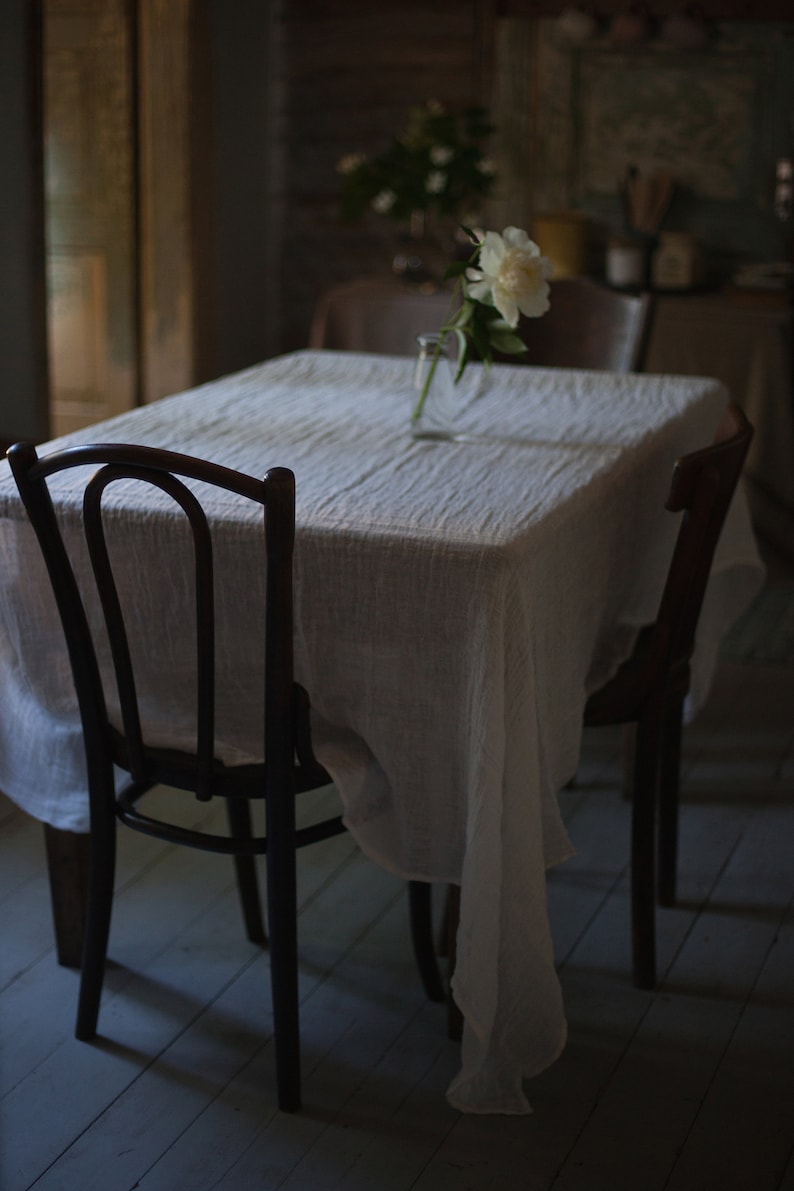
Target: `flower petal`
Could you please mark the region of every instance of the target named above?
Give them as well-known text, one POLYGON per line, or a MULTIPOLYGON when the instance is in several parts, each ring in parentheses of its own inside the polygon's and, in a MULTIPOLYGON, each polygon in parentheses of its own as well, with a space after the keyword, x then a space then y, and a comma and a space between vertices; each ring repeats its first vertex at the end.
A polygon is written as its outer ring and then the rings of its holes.
POLYGON ((501 263, 506 251, 506 247, 502 237, 497 233, 488 231, 485 235, 479 254, 479 266, 483 272, 494 277, 498 274, 501 263))
POLYGON ((467 283, 467 292, 468 296, 477 301, 481 301, 487 298, 491 292, 492 284, 490 280, 481 280, 467 283))
POLYGON ((529 237, 525 230, 511 226, 504 229, 503 234, 503 239, 506 245, 510 247, 517 248, 534 256, 539 255, 539 247, 529 237))
POLYGON ((519 315, 519 309, 514 297, 511 293, 502 286, 496 284, 493 288, 493 301, 497 309, 511 329, 517 326, 519 315))
POLYGON ((549 289, 548 284, 544 282, 538 289, 529 294, 518 296, 516 300, 519 309, 526 317, 540 317, 548 311, 550 305, 549 300, 549 289))

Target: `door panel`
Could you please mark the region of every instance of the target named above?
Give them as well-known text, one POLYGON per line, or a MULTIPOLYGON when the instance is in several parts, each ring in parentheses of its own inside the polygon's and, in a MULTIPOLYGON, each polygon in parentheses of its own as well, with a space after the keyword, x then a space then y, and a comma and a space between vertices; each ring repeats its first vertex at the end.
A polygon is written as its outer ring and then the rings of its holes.
POLYGON ((137 286, 134 145, 134 104, 131 19, 127 0, 45 0, 45 187, 47 211, 47 272, 50 355, 51 430, 54 436, 91 424, 134 406, 138 397, 137 286))

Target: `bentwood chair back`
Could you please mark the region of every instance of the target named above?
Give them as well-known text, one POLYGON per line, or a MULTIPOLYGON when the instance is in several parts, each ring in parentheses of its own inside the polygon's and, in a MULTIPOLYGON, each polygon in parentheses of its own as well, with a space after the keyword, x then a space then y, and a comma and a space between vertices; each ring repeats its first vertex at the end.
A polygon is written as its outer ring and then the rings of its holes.
POLYGON ((550 308, 540 319, 520 318, 519 333, 528 347, 528 352, 517 357, 504 357, 504 362, 521 363, 546 367, 562 367, 602 370, 626 373, 641 371, 650 334, 653 306, 652 294, 646 293, 629 293, 610 289, 588 278, 581 277, 550 281, 550 308))
MULTIPOLYGON (((296 849, 344 831, 340 816, 297 829, 294 797, 332 781, 312 751, 308 695, 293 679, 292 576, 295 495, 293 474, 285 468, 270 469, 261 480, 188 456, 149 447, 120 445, 75 446, 39 459, 33 446, 20 442, 7 452, 16 483, 43 552, 64 630, 79 707, 87 762, 91 826, 89 893, 76 1036, 88 1041, 96 1032, 111 918, 114 878, 116 822, 163 840, 233 856, 248 938, 265 943, 254 856, 266 853, 268 923, 278 1096, 282 1111, 297 1110, 301 1099, 298 1000, 296 877, 296 849), (126 585, 122 600, 111 560, 114 518, 103 504, 104 493, 118 482, 131 479, 149 485, 168 497, 189 527, 195 576, 192 597, 195 616, 195 750, 188 753, 147 744, 142 728, 141 693, 136 686, 135 649, 123 608, 135 600, 126 585), (208 517, 191 481, 233 494, 261 511, 266 595, 260 623, 249 628, 264 637, 264 716, 260 764, 226 766, 216 757, 214 555, 208 517), (95 470, 83 484, 83 532, 112 661, 121 728, 114 727, 108 713, 95 622, 82 598, 72 551, 79 546, 61 532, 47 485, 59 472, 87 466, 95 470), (194 794, 199 800, 224 799, 229 823, 229 835, 194 830, 144 814, 139 800, 159 782, 194 794), (252 833, 251 804, 264 803, 265 835, 252 833), (123 790, 117 793, 113 767, 127 775, 123 790)), ((142 572, 138 594, 157 615, 157 577, 142 572)))
POLYGON ((738 405, 730 405, 713 444, 677 460, 665 508, 681 515, 681 522, 656 620, 640 633, 634 651, 609 682, 590 696, 585 709, 585 725, 629 724, 635 727, 631 797, 632 801, 631 892, 634 978, 636 986, 649 989, 656 984, 655 911, 657 861, 659 902, 669 906, 675 901, 680 755, 684 701, 690 686, 690 667, 699 617, 716 547, 752 440, 753 428, 738 405), (655 844, 658 815, 658 852, 655 844))

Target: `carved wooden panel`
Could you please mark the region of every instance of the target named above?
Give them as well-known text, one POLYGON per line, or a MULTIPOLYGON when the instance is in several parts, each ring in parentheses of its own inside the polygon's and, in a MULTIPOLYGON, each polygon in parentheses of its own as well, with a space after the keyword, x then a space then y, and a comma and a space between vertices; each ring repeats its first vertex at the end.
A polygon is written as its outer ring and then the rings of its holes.
POLYGON ((107 354, 104 350, 105 335, 104 318, 107 301, 107 266, 104 252, 50 252, 48 259, 48 278, 50 358, 51 385, 58 398, 60 417, 75 424, 84 416, 89 416, 97 406, 102 406, 108 386, 107 354))
POLYGON ((144 403, 189 387, 194 381, 194 272, 193 263, 194 209, 204 201, 202 194, 194 194, 191 173, 192 108, 201 101, 201 95, 191 90, 192 33, 192 0, 138 0, 140 206, 141 398, 144 403))

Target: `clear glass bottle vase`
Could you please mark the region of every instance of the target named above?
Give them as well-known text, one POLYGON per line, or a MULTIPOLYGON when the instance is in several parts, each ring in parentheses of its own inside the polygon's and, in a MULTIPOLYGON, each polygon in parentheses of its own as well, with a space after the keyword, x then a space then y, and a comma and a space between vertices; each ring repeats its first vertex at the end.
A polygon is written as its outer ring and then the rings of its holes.
POLYGON ((443 440, 454 438, 457 407, 457 400, 451 367, 444 339, 437 333, 417 335, 418 353, 414 374, 411 428, 414 438, 443 440))

